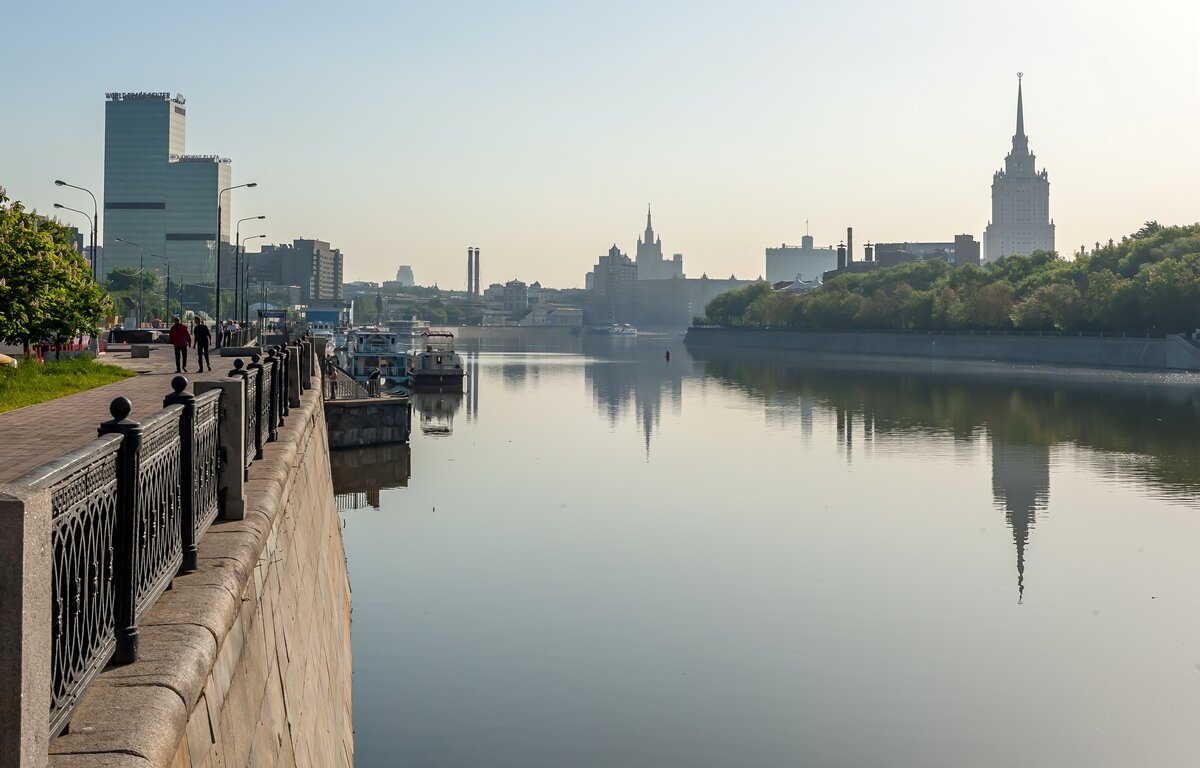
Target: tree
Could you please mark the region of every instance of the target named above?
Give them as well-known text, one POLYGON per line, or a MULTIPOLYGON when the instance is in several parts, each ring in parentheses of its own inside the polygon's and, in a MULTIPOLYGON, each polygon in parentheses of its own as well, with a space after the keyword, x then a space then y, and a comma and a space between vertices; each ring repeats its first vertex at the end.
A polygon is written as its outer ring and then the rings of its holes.
POLYGON ((88 263, 73 247, 73 234, 58 221, 48 220, 26 211, 20 202, 10 201, 4 190, 0 188, 0 340, 21 345, 28 356, 32 342, 48 339, 60 342, 83 333, 96 334, 101 318, 112 304, 103 291, 93 280, 88 263))

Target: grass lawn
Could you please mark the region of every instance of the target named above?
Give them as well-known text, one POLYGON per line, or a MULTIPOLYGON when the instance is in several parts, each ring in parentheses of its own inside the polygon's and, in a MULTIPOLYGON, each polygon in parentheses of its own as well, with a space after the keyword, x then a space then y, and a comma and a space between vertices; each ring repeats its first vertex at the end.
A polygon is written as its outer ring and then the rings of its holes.
POLYGON ((21 360, 17 368, 0 368, 0 413, 24 407, 114 382, 136 375, 131 371, 112 365, 98 363, 87 356, 59 361, 48 361, 39 365, 36 361, 21 360))

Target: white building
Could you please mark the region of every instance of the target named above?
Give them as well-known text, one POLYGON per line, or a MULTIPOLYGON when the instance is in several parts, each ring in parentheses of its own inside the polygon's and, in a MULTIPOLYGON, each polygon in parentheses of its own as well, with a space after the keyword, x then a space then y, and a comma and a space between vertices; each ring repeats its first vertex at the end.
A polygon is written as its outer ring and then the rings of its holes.
POLYGON ((1024 131, 1022 90, 1019 76, 1016 128, 1012 141, 1012 149, 1005 159, 1005 169, 995 172, 992 187, 992 216, 984 235, 984 260, 991 262, 1008 255, 1026 255, 1037 250, 1054 250, 1054 224, 1048 212, 1049 184, 1047 171, 1036 172, 1035 157, 1029 150, 1028 139, 1024 131))
POLYGON ((802 239, 800 247, 781 244, 780 248, 766 248, 766 278, 768 282, 793 281, 800 277, 806 280, 814 279, 829 271, 837 268, 837 251, 833 248, 814 248, 814 238, 806 234, 802 239))

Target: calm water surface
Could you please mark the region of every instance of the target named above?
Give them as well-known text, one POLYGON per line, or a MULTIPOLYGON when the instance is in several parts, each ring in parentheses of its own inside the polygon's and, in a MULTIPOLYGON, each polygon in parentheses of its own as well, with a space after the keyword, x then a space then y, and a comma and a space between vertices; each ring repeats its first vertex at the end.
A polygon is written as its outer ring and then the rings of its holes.
POLYGON ((834 369, 735 354, 686 353, 678 336, 581 342, 560 351, 483 349, 467 354, 474 390, 466 396, 420 396, 412 445, 334 455, 353 592, 354 712, 360 766, 1191 766, 1200 761, 1200 579, 1197 451, 1200 390, 1134 385, 1117 377, 1076 384, 1022 382, 990 372, 950 379, 926 365, 904 372, 834 369))

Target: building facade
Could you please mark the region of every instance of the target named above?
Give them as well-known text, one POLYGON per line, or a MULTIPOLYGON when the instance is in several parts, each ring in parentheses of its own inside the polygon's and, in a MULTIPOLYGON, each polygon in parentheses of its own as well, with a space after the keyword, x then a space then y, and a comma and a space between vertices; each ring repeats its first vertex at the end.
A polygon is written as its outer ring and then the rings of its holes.
POLYGON ((670 260, 663 258, 661 239, 656 237, 652 228, 651 214, 648 206, 646 229, 642 236, 637 243, 635 255, 635 262, 637 266, 637 279, 641 280, 662 279, 684 279, 682 254, 674 254, 670 260))
MULTIPOLYGON (((103 221, 105 269, 143 266, 164 275, 166 263, 170 263, 173 282, 210 283, 214 282, 217 248, 217 208, 219 190, 230 186, 230 161, 215 155, 187 155, 185 151, 186 113, 184 98, 166 93, 106 93, 103 221)), ((229 255, 229 225, 231 213, 228 204, 222 211, 221 251, 229 255)))
POLYGON ((411 287, 415 286, 414 274, 411 266, 407 265, 400 265, 396 274, 396 282, 403 287, 411 287))
POLYGON ((1054 225, 1048 210, 1049 188, 1048 174, 1045 169, 1039 172, 1035 168, 1035 155, 1031 153, 1024 127, 1022 86, 1019 75, 1016 128, 1012 141, 1012 149, 1005 159, 1005 168, 994 173, 992 188, 992 215, 984 235, 984 259, 991 262, 1008 255, 1026 255, 1037 250, 1054 250, 1054 225))
POLYGON ((766 278, 768 282, 795 281, 798 277, 808 280, 815 279, 827 271, 837 269, 837 254, 835 248, 814 248, 814 237, 806 235, 801 238, 801 247, 784 244, 777 248, 766 248, 766 278))
POLYGON ((632 322, 636 300, 635 288, 638 281, 639 267, 614 244, 605 256, 601 256, 587 280, 588 294, 585 304, 586 313, 593 324, 607 324, 615 322, 632 322))
POLYGON ((254 283, 260 282, 278 286, 299 286, 299 302, 307 304, 318 301, 341 300, 345 298, 343 283, 343 257, 339 249, 332 248, 328 242, 311 239, 295 239, 292 244, 265 245, 258 254, 247 254, 245 258, 250 281, 254 283))

